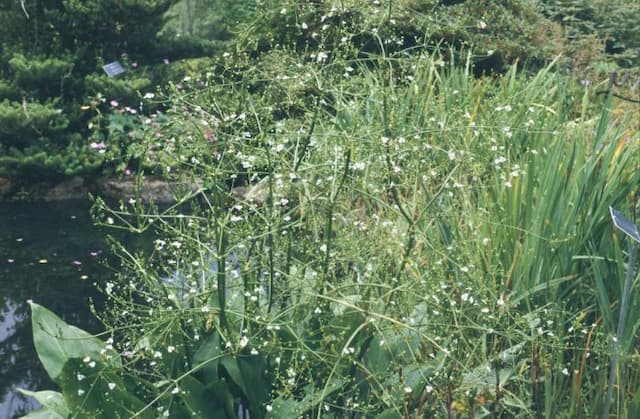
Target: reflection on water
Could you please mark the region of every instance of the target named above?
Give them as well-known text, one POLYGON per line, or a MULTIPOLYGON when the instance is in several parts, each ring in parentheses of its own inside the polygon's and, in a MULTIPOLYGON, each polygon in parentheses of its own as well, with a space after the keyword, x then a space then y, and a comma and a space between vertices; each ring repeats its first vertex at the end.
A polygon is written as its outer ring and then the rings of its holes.
POLYGON ((19 387, 35 390, 56 389, 39 363, 32 342, 30 315, 27 300, 32 300, 52 310, 67 322, 94 333, 99 332, 100 326, 88 309, 90 298, 99 307, 103 300, 94 288, 94 283, 101 283, 112 274, 101 262, 109 251, 104 238, 106 234, 93 226, 88 215, 89 204, 84 201, 67 201, 58 203, 0 203, 0 418, 11 418, 25 413, 37 407, 35 402, 22 396, 15 389, 19 387))

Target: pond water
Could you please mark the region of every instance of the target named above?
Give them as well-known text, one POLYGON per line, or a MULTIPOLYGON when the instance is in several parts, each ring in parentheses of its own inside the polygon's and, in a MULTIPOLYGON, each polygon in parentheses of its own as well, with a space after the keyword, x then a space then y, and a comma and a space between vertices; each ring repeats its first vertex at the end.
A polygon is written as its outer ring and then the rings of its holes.
POLYGON ((106 242, 106 233, 93 226, 88 214, 89 202, 76 200, 53 203, 0 203, 0 418, 11 418, 20 416, 38 407, 36 403, 17 392, 17 387, 34 390, 55 389, 39 362, 33 346, 30 313, 27 301, 32 300, 50 309, 69 323, 93 333, 99 332, 100 324, 89 312, 89 300, 92 299, 98 308, 104 303, 94 284, 103 282, 114 274, 103 263, 109 252, 106 242))

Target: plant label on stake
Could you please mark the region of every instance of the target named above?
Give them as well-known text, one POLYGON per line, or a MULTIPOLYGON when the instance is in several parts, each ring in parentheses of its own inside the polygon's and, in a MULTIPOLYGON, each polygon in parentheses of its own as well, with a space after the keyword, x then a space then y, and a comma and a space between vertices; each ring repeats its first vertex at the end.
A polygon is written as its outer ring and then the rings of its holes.
POLYGON ((636 225, 630 220, 624 217, 621 213, 614 209, 615 208, 610 207, 610 213, 615 227, 626 234, 632 239, 638 243, 640 243, 640 234, 636 225))
POLYGON ((109 77, 113 77, 117 76, 121 74, 125 71, 121 64, 117 61, 114 61, 103 66, 103 69, 105 72, 109 77))

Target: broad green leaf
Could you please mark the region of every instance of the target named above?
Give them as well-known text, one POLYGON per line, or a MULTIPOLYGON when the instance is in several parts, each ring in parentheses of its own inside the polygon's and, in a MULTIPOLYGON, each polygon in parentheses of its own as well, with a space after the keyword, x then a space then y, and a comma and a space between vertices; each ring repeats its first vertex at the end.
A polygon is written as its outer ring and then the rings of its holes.
POLYGON ((335 316, 339 316, 344 315, 347 311, 352 311, 354 306, 356 306, 360 303, 362 299, 362 295, 348 295, 342 297, 342 301, 331 302, 331 310, 335 316))
POLYGON ((65 364, 60 376, 60 384, 66 403, 75 417, 98 417, 102 419, 112 419, 128 418, 134 416, 142 418, 153 418, 154 414, 150 408, 145 410, 146 404, 136 396, 136 386, 124 380, 115 367, 98 361, 90 361, 80 358, 71 358, 65 364))
POLYGON ((228 383, 224 380, 218 380, 214 382, 207 385, 207 389, 214 394, 215 394, 222 398, 226 415, 231 418, 234 418, 236 415, 234 407, 235 399, 234 395, 232 393, 228 383))
MULTIPOLYGON (((70 413, 61 393, 47 390, 34 392, 24 389, 18 389, 18 391, 27 396, 34 398, 44 407, 36 412, 32 412, 31 415, 36 414, 43 418, 45 417, 50 418, 66 418, 70 413)), ((28 415, 24 417, 36 417, 28 415)))
POLYGON ((66 419, 68 416, 62 416, 58 413, 54 412, 47 408, 42 408, 35 411, 31 412, 26 415, 21 417, 20 419, 66 419))
POLYGON ((385 335, 386 334, 382 333, 373 337, 364 355, 364 365, 371 374, 376 375, 386 372, 391 366, 390 364, 391 360, 391 351, 385 346, 386 342, 385 335))
POLYGON ((250 357, 226 357, 221 360, 221 364, 227 372, 233 381, 242 391, 250 407, 252 418, 262 418, 264 414, 264 406, 268 400, 268 395, 269 389, 263 374, 265 367, 263 359, 258 356, 252 356, 250 357))
POLYGON ((220 335, 215 331, 206 338, 198 348, 193 356, 192 364, 198 369, 198 375, 202 376, 204 383, 209 383, 218 380, 218 369, 219 361, 223 353, 220 344, 220 335))
POLYGON ((344 384, 343 380, 334 377, 325 389, 315 389, 310 384, 304 388, 304 396, 300 399, 296 399, 292 397, 279 397, 272 402, 272 410, 267 416, 267 418, 285 418, 304 417, 307 412, 322 403, 326 397, 342 388, 344 384))
POLYGON ((390 329, 381 332, 375 336, 370 343, 364 356, 364 361, 365 365, 370 372, 374 374, 379 374, 393 370, 397 366, 405 366, 418 361, 414 358, 419 353, 420 339, 419 335, 413 331, 409 330, 405 330, 397 331, 390 329))
POLYGON ((41 362, 51 379, 58 382, 59 376, 65 363, 72 358, 80 358, 88 356, 94 359, 100 359, 107 360, 114 365, 120 365, 119 356, 113 351, 105 351, 105 343, 88 333, 74 326, 69 325, 49 310, 31 301, 33 335, 35 347, 41 362))
POLYGON ((211 391, 195 378, 191 376, 186 376, 179 382, 180 396, 192 417, 213 417, 221 419, 225 419, 229 417, 225 408, 226 404, 225 396, 228 391, 223 393, 211 391))
POLYGON ((433 373, 434 367, 430 365, 422 365, 413 363, 415 364, 407 366, 403 371, 403 376, 404 386, 412 389, 414 394, 420 394, 433 373))
POLYGON ((402 415, 401 415, 394 409, 388 409, 375 416, 375 419, 402 419, 402 415))

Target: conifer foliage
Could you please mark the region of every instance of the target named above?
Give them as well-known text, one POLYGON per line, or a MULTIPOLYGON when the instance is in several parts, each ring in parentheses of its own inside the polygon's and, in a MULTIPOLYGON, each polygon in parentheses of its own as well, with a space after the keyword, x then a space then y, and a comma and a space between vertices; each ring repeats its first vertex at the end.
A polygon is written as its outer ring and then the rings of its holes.
POLYGON ((156 36, 164 23, 163 15, 171 4, 171 0, 82 0, 2 0, 0 4, 0 176, 15 176, 35 178, 94 173, 104 167, 102 156, 90 147, 87 132, 91 120, 109 107, 109 101, 114 100, 135 106, 136 90, 152 84, 142 69, 144 64, 162 61, 160 57, 170 49, 170 45, 156 36), (116 80, 109 80, 101 68, 106 62, 121 60, 127 71, 116 80))

